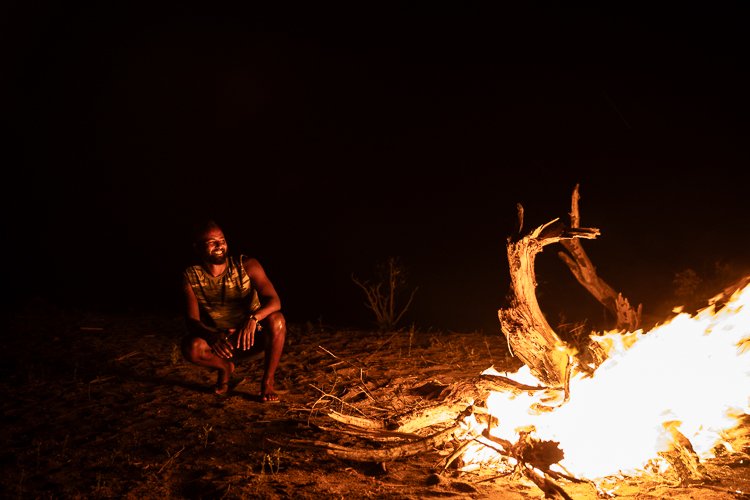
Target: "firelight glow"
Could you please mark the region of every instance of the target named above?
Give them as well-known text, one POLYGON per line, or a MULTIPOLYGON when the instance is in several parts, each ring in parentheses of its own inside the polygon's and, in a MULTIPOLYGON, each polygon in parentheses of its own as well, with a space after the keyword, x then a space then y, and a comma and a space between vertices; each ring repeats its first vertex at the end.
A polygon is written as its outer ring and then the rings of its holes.
MULTIPOLYGON (((569 473, 582 478, 596 479, 620 473, 636 474, 650 463, 663 470, 669 464, 658 455, 668 449, 672 439, 664 424, 672 423, 688 439, 701 459, 711 458, 713 449, 722 442, 724 433, 737 425, 739 416, 750 412, 750 285, 735 293, 723 307, 712 305, 692 316, 683 313, 646 333, 640 331, 624 334, 610 332, 593 338, 609 348, 608 356, 591 377, 580 375, 570 379, 570 399, 553 410, 539 413, 531 407, 541 403, 546 391, 529 391, 521 395, 493 392, 487 400, 487 408, 498 420, 491 433, 514 443, 518 440, 517 430, 533 426, 533 436, 542 440, 557 441, 565 456, 560 465, 569 473)), ((520 382, 542 385, 525 369, 509 377, 520 382)))

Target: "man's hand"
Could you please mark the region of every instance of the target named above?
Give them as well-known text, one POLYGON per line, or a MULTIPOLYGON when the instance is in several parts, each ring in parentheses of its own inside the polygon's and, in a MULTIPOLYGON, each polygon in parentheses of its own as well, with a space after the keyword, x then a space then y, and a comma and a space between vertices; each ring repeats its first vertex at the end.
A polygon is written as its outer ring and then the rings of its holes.
POLYGON ((243 350, 248 350, 254 345, 255 335, 256 331, 260 330, 260 326, 258 320, 254 316, 250 316, 246 321, 238 337, 236 348, 243 350))
POLYGON ((212 349, 217 356, 226 359, 230 359, 233 355, 233 348, 228 338, 234 331, 234 329, 230 329, 225 331, 223 330, 218 332, 211 346, 212 349))

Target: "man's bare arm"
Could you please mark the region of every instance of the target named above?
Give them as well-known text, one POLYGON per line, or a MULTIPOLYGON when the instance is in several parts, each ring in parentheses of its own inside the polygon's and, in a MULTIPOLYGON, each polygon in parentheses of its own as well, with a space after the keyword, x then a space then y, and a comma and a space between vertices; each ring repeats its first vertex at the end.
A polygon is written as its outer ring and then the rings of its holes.
POLYGON ((281 309, 281 300, 274 286, 268 277, 264 269, 257 259, 249 258, 243 264, 246 271, 255 285, 262 307, 253 313, 259 321, 264 319, 271 314, 281 309))

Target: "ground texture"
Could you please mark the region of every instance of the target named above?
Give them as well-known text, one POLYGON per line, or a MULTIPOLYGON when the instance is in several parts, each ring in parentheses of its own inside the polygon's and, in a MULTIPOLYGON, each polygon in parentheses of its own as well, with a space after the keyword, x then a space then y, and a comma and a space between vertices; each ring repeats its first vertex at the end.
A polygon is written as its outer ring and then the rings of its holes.
MULTIPOLYGON (((328 415, 331 411, 372 421, 432 407, 459 393, 448 389, 472 380, 489 366, 511 371, 519 367, 499 333, 414 332, 384 333, 336 330, 319 325, 290 325, 286 350, 276 377, 280 403, 261 403, 258 398, 261 364, 253 359, 237 367, 236 376, 245 378, 228 397, 218 397, 212 392, 216 374, 183 362, 177 347, 182 331, 181 318, 149 313, 109 314, 64 310, 37 303, 11 315, 6 330, 5 360, 2 366, 2 448, 0 456, 0 495, 4 498, 262 498, 544 498, 546 493, 525 477, 484 469, 462 472, 456 460, 446 467, 455 444, 447 443, 403 458, 381 461, 348 460, 327 451, 333 445, 345 450, 375 450, 389 447, 381 432, 377 442, 328 415)), ((611 482, 610 495, 626 498, 750 498, 750 468, 745 449, 705 464, 714 481, 683 485, 663 478, 616 478, 611 482)), ((588 483, 557 482, 571 498, 600 498, 604 493, 588 483)), ((439 431, 442 425, 415 431, 415 437, 439 431)))

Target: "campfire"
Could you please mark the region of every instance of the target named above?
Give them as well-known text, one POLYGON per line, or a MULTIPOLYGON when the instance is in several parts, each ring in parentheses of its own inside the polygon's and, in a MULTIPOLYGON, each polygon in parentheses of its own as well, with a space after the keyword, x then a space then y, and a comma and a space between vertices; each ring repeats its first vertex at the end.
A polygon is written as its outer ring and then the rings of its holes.
POLYGON ((613 332, 591 337, 606 351, 607 357, 592 374, 580 372, 569 379, 569 398, 561 404, 555 404, 556 391, 548 388, 525 367, 512 375, 503 375, 490 368, 483 374, 509 378, 529 389, 517 391, 492 391, 486 400, 487 416, 481 425, 476 419, 467 419, 467 435, 483 435, 461 455, 466 467, 491 461, 505 467, 516 467, 518 460, 507 460, 517 442, 554 443, 554 464, 541 464, 565 476, 594 479, 616 475, 649 472, 665 473, 669 467, 678 467, 677 473, 690 479, 708 479, 699 462, 725 451, 731 451, 731 432, 750 409, 750 285, 732 294, 725 305, 713 304, 693 316, 683 313, 648 332, 613 332))
POLYGON ((325 442, 315 442, 330 454, 349 460, 382 463, 437 449, 444 450, 443 470, 478 471, 529 479, 551 497, 570 498, 563 485, 582 482, 594 487, 600 496, 610 494, 618 478, 649 475, 680 483, 711 483, 714 479, 705 466, 707 460, 730 454, 746 458, 743 441, 750 408, 750 277, 740 280, 709 300, 707 306, 693 314, 676 309, 673 317, 645 332, 641 327, 641 305, 636 308, 598 276, 579 239, 594 239, 600 230, 580 227, 578 186, 574 188, 569 225, 556 219, 522 236, 523 208, 518 205, 519 234, 508 239, 507 250, 511 276, 510 306, 497 312, 511 354, 523 362, 522 368, 512 373, 498 372, 492 365, 474 379, 450 386, 438 387, 441 403, 378 419, 331 409, 326 415, 339 423, 341 431, 381 443, 377 447, 353 448, 325 442), (576 349, 565 343, 548 323, 536 300, 535 255, 554 242, 566 249, 558 254, 579 282, 610 311, 616 323, 610 331, 592 333, 585 348, 576 349))

